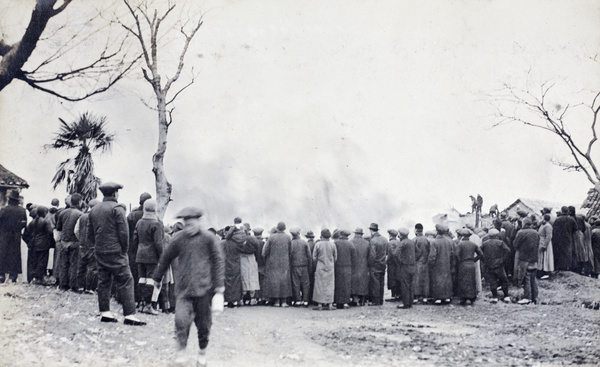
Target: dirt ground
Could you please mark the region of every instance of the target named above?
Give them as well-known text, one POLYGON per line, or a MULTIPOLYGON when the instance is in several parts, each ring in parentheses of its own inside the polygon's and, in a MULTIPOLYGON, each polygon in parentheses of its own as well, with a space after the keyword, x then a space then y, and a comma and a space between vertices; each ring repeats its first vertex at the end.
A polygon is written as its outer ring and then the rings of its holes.
MULTIPOLYGON (((582 304, 600 300, 600 281, 568 273, 559 273, 549 280, 540 281, 540 304, 523 305, 489 302, 489 292, 485 292, 473 306, 450 305, 446 306, 418 305, 409 310, 398 310, 392 302, 380 307, 360 307, 347 310, 319 311, 303 308, 278 308, 258 306, 229 309, 214 319, 208 354, 209 366, 471 366, 554 366, 571 365, 600 366, 600 311, 583 307, 582 304)), ((171 366, 175 350, 173 315, 138 315, 149 324, 141 327, 99 323, 96 296, 60 291, 54 288, 23 284, 9 285, 0 285, 0 366, 171 366)), ((199 348, 193 327, 188 347, 191 363, 199 348)), ((112 310, 121 311, 115 302, 112 310)))

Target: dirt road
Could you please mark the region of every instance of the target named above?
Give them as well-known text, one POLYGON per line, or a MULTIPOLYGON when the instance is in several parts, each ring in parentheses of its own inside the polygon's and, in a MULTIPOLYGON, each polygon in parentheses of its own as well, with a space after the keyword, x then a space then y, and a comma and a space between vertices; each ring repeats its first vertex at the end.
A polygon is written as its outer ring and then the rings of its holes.
MULTIPOLYGON (((465 307, 454 304, 447 306, 417 305, 409 310, 396 309, 394 303, 387 303, 382 307, 364 307, 332 311, 314 311, 304 308, 247 307, 228 309, 214 320, 208 356, 210 366, 410 366, 525 366, 600 365, 600 311, 580 307, 582 303, 600 300, 600 284, 598 280, 563 272, 551 280, 540 282, 540 305, 492 304, 488 302, 489 291, 475 305, 465 307)), ((53 288, 18 284, 0 286, 0 334, 1 366, 169 366, 174 357, 173 316, 164 314, 158 316, 140 315, 149 324, 144 327, 131 327, 120 324, 103 324, 99 322, 96 297, 60 291, 53 288)), ((191 358, 198 350, 196 337, 192 334, 188 349, 191 358)), ((117 304, 113 304, 113 309, 121 311, 117 304)))

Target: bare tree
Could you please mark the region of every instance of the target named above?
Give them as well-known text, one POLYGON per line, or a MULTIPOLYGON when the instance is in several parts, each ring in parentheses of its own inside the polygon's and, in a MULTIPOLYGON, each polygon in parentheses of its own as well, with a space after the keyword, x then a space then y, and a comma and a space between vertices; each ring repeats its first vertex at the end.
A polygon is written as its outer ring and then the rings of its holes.
POLYGON ((69 27, 69 22, 64 15, 66 9, 72 7, 72 0, 37 0, 27 27, 17 42, 9 43, 3 32, 0 36, 0 92, 16 79, 26 83, 33 88, 69 101, 79 101, 107 90, 123 77, 134 64, 138 58, 128 58, 124 48, 127 35, 124 31, 122 36, 116 36, 105 27, 112 25, 110 21, 94 30, 88 26, 96 23, 103 18, 98 11, 92 18, 84 19, 81 27, 69 27), (51 21, 56 24, 49 27, 51 21), (96 44, 103 41, 98 48, 96 44), (71 28, 85 28, 85 30, 77 29, 71 28))
POLYGON ((152 158, 155 180, 157 203, 157 211, 161 219, 166 211, 168 204, 171 200, 172 186, 167 179, 164 167, 164 159, 167 148, 167 137, 169 128, 173 121, 173 103, 183 90, 190 86, 194 81, 193 75, 189 82, 176 90, 172 89, 174 83, 178 81, 184 67, 184 60, 190 43, 203 23, 202 15, 192 22, 179 22, 177 27, 160 27, 168 16, 172 14, 176 4, 169 1, 166 7, 161 13, 156 9, 150 10, 148 1, 143 1, 135 7, 131 0, 123 0, 134 22, 131 26, 121 21, 122 26, 136 38, 141 49, 144 66, 142 70, 144 79, 151 85, 156 101, 156 108, 147 106, 157 111, 158 117, 158 142, 157 149, 152 158), (182 37, 181 49, 178 53, 178 60, 172 76, 163 81, 159 67, 159 54, 163 50, 163 55, 168 52, 159 45, 159 40, 168 33, 178 30, 182 37))
POLYGON ((570 153, 572 160, 569 162, 554 160, 553 163, 568 171, 583 172, 591 183, 595 186, 600 180, 600 173, 597 165, 598 153, 594 154, 594 145, 598 139, 598 119, 600 111, 600 92, 591 93, 588 103, 581 103, 574 105, 567 104, 563 105, 550 101, 550 93, 555 84, 543 83, 536 94, 528 89, 520 89, 506 85, 500 96, 493 96, 494 100, 501 103, 496 106, 499 121, 492 126, 496 127, 504 124, 515 123, 545 131, 554 135, 559 138, 570 153), (576 109, 583 113, 574 113, 576 109), (576 137, 576 133, 584 134, 576 137))

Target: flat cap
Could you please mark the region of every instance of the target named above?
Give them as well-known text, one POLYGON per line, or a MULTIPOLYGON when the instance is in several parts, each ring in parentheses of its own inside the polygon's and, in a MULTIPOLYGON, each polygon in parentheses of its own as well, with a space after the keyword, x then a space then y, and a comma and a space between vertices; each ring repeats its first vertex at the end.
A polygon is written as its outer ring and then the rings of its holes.
POLYGON ((492 229, 488 231, 488 235, 491 237, 496 237, 501 233, 496 229, 492 229))
POLYGON ((123 188, 123 185, 113 182, 104 182, 106 183, 102 183, 99 187, 99 189, 103 194, 112 193, 119 190, 123 188))
POLYGON ((203 216, 203 211, 200 209, 196 207, 185 207, 177 214, 176 218, 198 218, 203 216))
POLYGON ((421 223, 417 223, 416 225, 415 223, 415 230, 422 231, 424 230, 422 229, 424 229, 422 224, 421 223))
POLYGON ((447 233, 449 230, 448 226, 441 224, 436 224, 435 229, 436 227, 436 231, 440 234, 447 233))
POLYGON ((260 227, 256 227, 252 230, 255 236, 261 236, 264 231, 264 229, 260 227))
POLYGON ((286 224, 282 221, 280 221, 277 225, 277 230, 280 231, 284 231, 286 228, 286 224))
POLYGON ((356 234, 358 234, 363 235, 364 233, 363 234, 363 229, 361 228, 356 228, 354 232, 356 234))
POLYGON ((139 204, 142 205, 146 202, 145 201, 152 198, 151 194, 145 192, 141 194, 139 198, 139 204))
POLYGON ((294 235, 299 235, 301 231, 301 229, 297 227, 294 227, 290 229, 289 232, 294 235))
POLYGON ((461 236, 465 236, 468 237, 472 235, 472 233, 470 229, 466 228, 462 228, 458 230, 457 229, 457 234, 461 236))
POLYGON ((388 229, 387 233, 394 237, 397 237, 399 233, 398 232, 397 230, 393 229, 388 229))
POLYGON ((399 234, 404 236, 408 236, 410 232, 409 229, 405 228, 402 228, 398 229, 398 231, 399 234))
POLYGON ((242 223, 242 219, 240 217, 236 217, 235 219, 234 217, 234 224, 240 224, 242 223))
POLYGON ((340 236, 343 237, 348 238, 351 234, 350 230, 342 229, 340 232, 340 236))

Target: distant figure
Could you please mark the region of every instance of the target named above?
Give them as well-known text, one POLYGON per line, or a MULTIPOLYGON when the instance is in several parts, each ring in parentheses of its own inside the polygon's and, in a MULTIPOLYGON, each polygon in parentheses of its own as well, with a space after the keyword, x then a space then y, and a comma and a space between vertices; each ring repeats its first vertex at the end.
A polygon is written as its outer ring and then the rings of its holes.
POLYGON ((506 260, 510 255, 510 249, 506 243, 499 239, 500 235, 500 231, 496 229, 492 229, 488 232, 488 236, 481 246, 481 250, 484 255, 485 271, 485 277, 489 283, 492 296, 492 302, 494 303, 498 301, 498 286, 500 286, 503 292, 505 301, 508 302, 510 301, 508 289, 509 289, 509 282, 505 271, 504 264, 506 260))
POLYGON ((472 203, 471 204, 472 214, 476 213, 477 209, 477 202, 475 197, 471 195, 469 196, 470 198, 472 203))
POLYGON ((330 239, 332 234, 328 228, 321 231, 321 239, 315 243, 315 247, 313 253, 313 262, 315 265, 315 280, 313 292, 313 300, 317 305, 313 310, 329 310, 333 309, 332 303, 334 299, 335 281, 335 262, 337 258, 337 250, 335 244, 330 239))
POLYGON ((560 213, 558 215, 553 224, 553 228, 552 241, 554 253, 554 265, 556 270, 570 270, 572 266, 573 256, 573 239, 574 235, 577 230, 577 224, 575 220, 568 215, 568 207, 563 206, 560 213))
POLYGON ((349 308, 349 303, 351 298, 352 288, 352 275, 353 271, 352 267, 354 254, 354 245, 348 239, 350 232, 349 230, 340 230, 340 238, 334 241, 337 253, 337 259, 335 263, 335 282, 334 301, 336 304, 337 308, 349 308))
POLYGON ((397 306, 399 308, 407 309, 412 307, 414 297, 413 282, 413 278, 416 270, 415 259, 415 243, 408 238, 409 230, 405 228, 398 229, 399 243, 394 252, 390 256, 394 257, 397 265, 397 280, 401 298, 403 303, 397 306))
POLYGON ((364 306, 369 290, 369 267, 368 269, 369 260, 373 255, 368 241, 363 238, 363 231, 360 227, 354 230, 355 237, 351 241, 354 245, 354 252, 352 271, 352 290, 353 302, 360 306, 364 306))
POLYGON ((140 195, 139 200, 140 206, 132 210, 127 217, 127 221, 129 230, 129 244, 128 255, 130 270, 132 274, 134 282, 134 289, 135 301, 140 310, 142 309, 142 296, 143 292, 142 290, 145 286, 145 284, 140 284, 139 281, 138 269, 136 259, 138 247, 138 243, 134 241, 134 235, 137 222, 143 217, 143 206, 146 200, 153 198, 149 193, 145 192, 140 195))
POLYGON ((460 305, 465 305, 468 300, 472 305, 477 297, 477 283, 476 268, 480 265, 476 262, 484 256, 482 250, 473 242, 469 240, 472 234, 471 230, 464 228, 457 232, 460 237, 459 242, 455 248, 455 254, 457 266, 457 273, 456 277, 457 283, 457 296, 461 298, 460 305))
POLYGON ((370 287, 371 305, 374 306, 379 306, 383 305, 384 285, 384 280, 386 268, 386 259, 388 246, 388 242, 384 237, 379 234, 378 223, 372 223, 369 228, 371 233, 370 243, 371 251, 373 255, 370 259, 369 267, 370 271, 370 282, 369 289, 370 287))
POLYGON ((262 253, 265 258, 265 284, 264 297, 272 301, 272 305, 278 307, 288 307, 287 301, 292 295, 290 258, 291 252, 291 239, 288 235, 284 233, 286 226, 284 222, 279 222, 275 231, 268 239, 263 249, 262 253))
POLYGON ((455 266, 454 248, 455 246, 449 235, 449 227, 437 224, 436 227, 437 235, 430 249, 429 261, 430 271, 430 293, 436 304, 450 303, 453 292, 453 274, 455 266))
POLYGON ((8 273, 11 281, 16 284, 18 274, 22 273, 21 258, 21 232, 26 227, 27 217, 26 211, 23 207, 19 206, 19 191, 12 190, 7 196, 8 201, 8 205, 0 210, 0 283, 5 283, 5 274, 8 273))
POLYGON ((483 205, 483 198, 478 193, 477 198, 477 212, 480 213, 481 213, 483 205))
POLYGON ((498 206, 499 205, 495 204, 494 205, 490 207, 489 214, 492 219, 497 217, 499 215, 499 211, 498 206))
POLYGON ((540 237, 536 229, 531 228, 532 224, 530 217, 523 220, 523 229, 518 232, 514 241, 514 245, 517 252, 516 258, 518 258, 518 262, 516 271, 517 275, 517 284, 524 286, 524 296, 518 303, 520 304, 537 303, 538 295, 538 291, 536 275, 537 271, 538 251, 540 241, 540 237))
POLYGON ((416 236, 413 240, 415 244, 415 250, 416 272, 413 278, 413 288, 415 300, 426 303, 429 297, 430 287, 428 259, 431 247, 430 242, 423 234, 423 226, 420 222, 415 225, 415 234, 416 236))
POLYGON ((310 288, 309 269, 312 269, 312 255, 308 243, 300 238, 300 228, 294 228, 289 230, 292 236, 291 264, 292 268, 292 289, 294 306, 308 306, 310 300, 309 296, 310 288))

